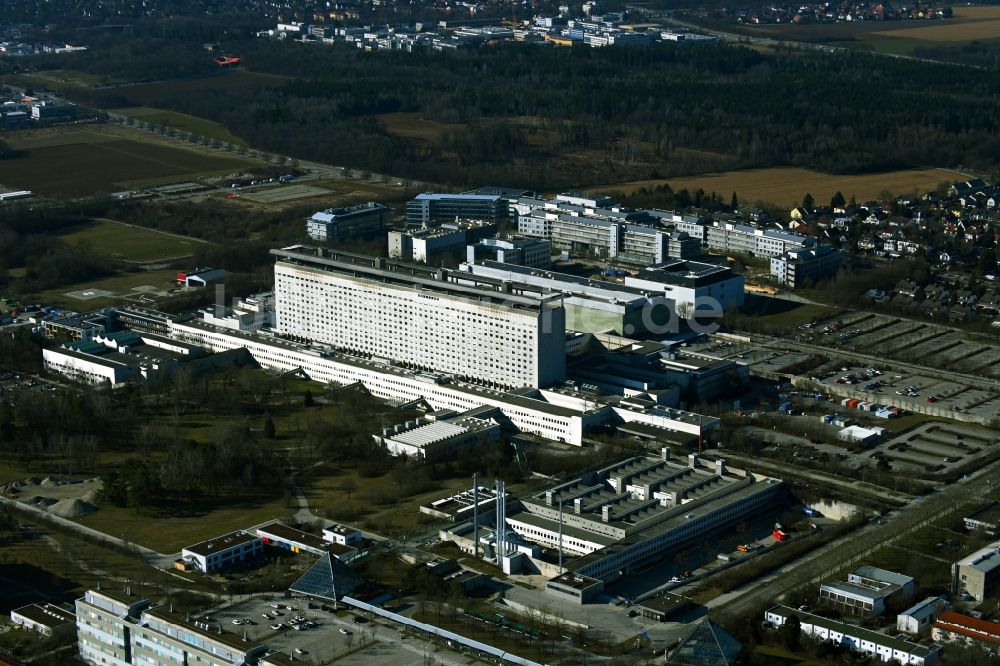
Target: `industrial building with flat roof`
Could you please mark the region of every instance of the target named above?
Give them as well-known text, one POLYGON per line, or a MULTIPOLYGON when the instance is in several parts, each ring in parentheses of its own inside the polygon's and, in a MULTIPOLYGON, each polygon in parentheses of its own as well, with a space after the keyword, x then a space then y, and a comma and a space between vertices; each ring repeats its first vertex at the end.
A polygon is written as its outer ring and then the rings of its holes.
POLYGON ((384 428, 380 435, 373 435, 374 441, 393 455, 403 455, 430 461, 452 459, 460 448, 497 440, 504 426, 511 424, 498 407, 483 407, 460 413, 450 410, 441 410, 407 422, 384 428))
POLYGON ((445 372, 493 386, 510 387, 541 387, 560 381, 565 377, 565 334, 564 311, 558 299, 540 300, 447 282, 446 273, 361 255, 331 252, 305 245, 270 251, 276 256, 275 271, 276 331, 285 336, 327 344, 337 349, 383 358, 432 371, 445 372))
POLYGON ((346 238, 370 236, 379 233, 391 223, 392 209, 378 202, 367 202, 348 207, 332 208, 314 213, 306 222, 306 230, 308 235, 315 240, 323 242, 338 241, 346 238))
POLYGON ((521 511, 507 515, 507 524, 525 540, 550 548, 561 548, 565 553, 581 556, 568 565, 577 574, 609 582, 634 569, 661 559, 690 541, 726 527, 778 504, 784 498, 781 480, 758 476, 744 470, 727 469, 723 460, 707 461, 692 453, 687 460, 672 459, 665 447, 659 457, 635 457, 582 476, 520 501, 521 511))
POLYGON ((801 632, 815 639, 832 641, 836 645, 843 646, 854 652, 871 654, 883 662, 897 661, 899 663, 915 666, 933 666, 939 659, 941 648, 936 644, 925 646, 903 638, 892 637, 854 625, 843 623, 806 612, 796 610, 786 606, 775 606, 765 612, 764 619, 776 628, 783 625, 793 616, 799 620, 801 632))
POLYGON ((39 633, 46 637, 65 633, 75 627, 76 618, 73 612, 62 607, 49 603, 44 604, 32 604, 15 609, 10 612, 11 623, 25 629, 39 633))

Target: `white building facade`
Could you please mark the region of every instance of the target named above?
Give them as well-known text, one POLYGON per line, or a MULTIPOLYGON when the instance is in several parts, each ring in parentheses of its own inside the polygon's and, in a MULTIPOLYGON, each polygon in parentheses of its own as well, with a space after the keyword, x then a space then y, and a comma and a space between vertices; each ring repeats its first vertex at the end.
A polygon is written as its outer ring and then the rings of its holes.
POLYGON ((409 274, 406 268, 375 259, 374 265, 346 262, 314 248, 298 247, 271 251, 279 258, 275 265, 276 330, 283 335, 325 344, 364 355, 394 360, 414 367, 448 373, 492 385, 507 387, 538 387, 561 381, 565 374, 565 333, 564 310, 557 300, 545 301, 457 286, 409 274))

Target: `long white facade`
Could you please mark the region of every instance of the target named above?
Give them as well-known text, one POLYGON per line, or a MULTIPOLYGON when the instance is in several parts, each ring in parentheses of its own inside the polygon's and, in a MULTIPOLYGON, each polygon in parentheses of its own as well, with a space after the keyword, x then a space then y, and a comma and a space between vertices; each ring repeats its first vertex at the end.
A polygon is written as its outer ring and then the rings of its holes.
POLYGON ((544 302, 481 289, 463 288, 413 274, 410 267, 373 261, 368 266, 341 261, 339 255, 327 256, 320 249, 299 247, 273 251, 279 258, 275 266, 276 330, 282 335, 328 344, 338 349, 393 360, 418 368, 442 372, 501 387, 538 387, 561 381, 565 373, 565 317, 563 307, 556 301, 544 302))

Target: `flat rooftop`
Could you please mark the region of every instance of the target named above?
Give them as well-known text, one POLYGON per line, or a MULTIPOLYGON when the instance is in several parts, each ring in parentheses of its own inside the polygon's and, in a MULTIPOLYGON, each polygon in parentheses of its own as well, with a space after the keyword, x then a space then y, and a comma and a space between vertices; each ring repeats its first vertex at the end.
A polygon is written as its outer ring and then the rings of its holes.
POLYGON ((330 250, 314 246, 298 245, 269 251, 280 264, 339 275, 347 279, 406 289, 422 289, 452 298, 497 306, 507 309, 539 311, 548 308, 562 307, 558 302, 548 302, 538 299, 500 292, 492 288, 457 284, 448 280, 448 271, 415 264, 389 260, 379 257, 330 250))
MULTIPOLYGON (((143 615, 155 618, 163 622, 174 625, 200 637, 206 642, 219 644, 243 652, 250 652, 262 648, 262 645, 251 641, 244 640, 241 636, 216 629, 205 629, 196 625, 185 616, 163 607, 158 607, 144 611, 143 615)), ((178 640, 184 640, 178 637, 174 637, 178 640)))
POLYGON ((15 613, 35 623, 52 628, 67 624, 75 623, 75 614, 72 612, 52 604, 32 604, 12 610, 11 613, 15 613))
POLYGON ((648 609, 657 612, 664 613, 668 615, 686 606, 691 603, 689 599, 681 595, 668 592, 661 595, 653 597, 636 604, 636 607, 648 609))
POLYGON ((195 544, 184 548, 183 550, 189 552, 202 556, 206 556, 251 542, 259 540, 257 535, 240 531, 236 531, 225 535, 201 542, 195 544))
POLYGON ((916 656, 926 657, 932 654, 932 649, 905 639, 893 637, 856 626, 832 620, 816 615, 796 610, 786 606, 775 606, 767 612, 787 618, 794 616, 798 617, 801 623, 825 628, 845 635, 854 637, 916 656))
POLYGON ((966 520, 975 521, 994 526, 1000 524, 1000 503, 994 502, 981 508, 965 517, 966 520))
POLYGON ((256 528, 258 536, 265 537, 270 536, 281 540, 304 545, 308 547, 320 549, 326 549, 329 543, 321 537, 288 526, 282 523, 276 521, 256 528))
POLYGON ((884 587, 878 589, 842 581, 831 581, 822 584, 821 588, 838 592, 858 598, 874 601, 885 598, 899 589, 899 585, 894 585, 890 583, 883 583, 884 587))
POLYGON ((578 590, 582 590, 603 583, 598 579, 592 578, 587 576, 570 572, 566 572, 549 580, 547 584, 556 584, 572 588, 578 590))
POLYGON ((996 542, 958 561, 956 565, 969 567, 980 572, 987 573, 1000 567, 1000 542, 996 542))

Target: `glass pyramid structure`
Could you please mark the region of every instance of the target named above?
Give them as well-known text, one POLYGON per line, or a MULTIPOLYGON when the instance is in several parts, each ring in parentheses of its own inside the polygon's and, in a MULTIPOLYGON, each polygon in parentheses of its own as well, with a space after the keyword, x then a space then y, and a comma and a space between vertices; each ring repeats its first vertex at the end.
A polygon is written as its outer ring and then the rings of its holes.
POLYGON ((667 660, 666 664, 674 666, 731 666, 741 663, 743 648, 742 644, 719 626, 710 620, 703 620, 682 641, 667 660))
POLYGON ((347 565, 327 553, 322 556, 318 561, 290 586, 290 591, 318 599, 334 602, 361 586, 364 582, 363 578, 347 565))

